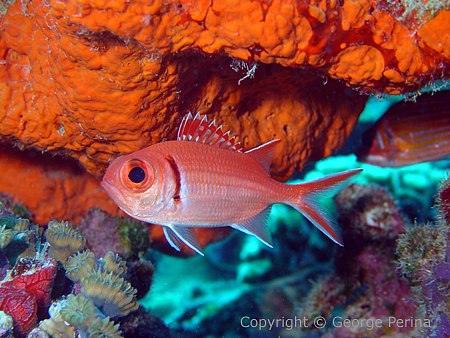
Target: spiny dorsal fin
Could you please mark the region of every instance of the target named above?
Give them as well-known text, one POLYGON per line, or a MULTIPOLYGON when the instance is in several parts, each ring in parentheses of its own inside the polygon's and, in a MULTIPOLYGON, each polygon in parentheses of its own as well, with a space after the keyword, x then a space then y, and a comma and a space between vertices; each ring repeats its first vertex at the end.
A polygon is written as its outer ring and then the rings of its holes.
POLYGON ((177 140, 186 141, 192 141, 217 146, 221 148, 242 152, 242 147, 239 142, 236 142, 236 136, 231 137, 229 131, 224 133, 222 129, 222 125, 216 127, 214 120, 209 123, 205 114, 202 118, 198 112, 193 118, 192 113, 188 113, 182 120, 178 131, 177 140))
POLYGON ((274 155, 275 146, 282 140, 279 139, 274 139, 259 146, 249 150, 244 153, 248 154, 261 164, 267 172, 269 172, 270 166, 273 159, 274 155))

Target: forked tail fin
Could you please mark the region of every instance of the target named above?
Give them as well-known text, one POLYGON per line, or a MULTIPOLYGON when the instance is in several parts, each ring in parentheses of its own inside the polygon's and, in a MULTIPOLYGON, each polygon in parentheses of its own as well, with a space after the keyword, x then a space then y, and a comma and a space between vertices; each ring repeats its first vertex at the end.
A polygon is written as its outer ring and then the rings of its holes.
POLYGON ((337 185, 354 175, 362 171, 362 169, 353 169, 350 170, 331 175, 312 181, 292 186, 296 195, 293 200, 289 204, 300 212, 318 228, 337 244, 343 246, 343 242, 340 236, 335 230, 335 222, 319 205, 319 200, 322 195, 336 188, 337 185))

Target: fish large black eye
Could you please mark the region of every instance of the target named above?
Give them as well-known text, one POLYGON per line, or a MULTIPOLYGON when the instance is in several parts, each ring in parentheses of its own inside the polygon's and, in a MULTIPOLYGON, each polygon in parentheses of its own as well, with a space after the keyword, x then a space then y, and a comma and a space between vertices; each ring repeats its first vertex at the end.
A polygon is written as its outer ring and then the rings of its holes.
POLYGON ((133 167, 129 172, 128 177, 133 183, 140 183, 143 181, 144 181, 146 175, 144 170, 140 167, 136 166, 137 167, 133 167))

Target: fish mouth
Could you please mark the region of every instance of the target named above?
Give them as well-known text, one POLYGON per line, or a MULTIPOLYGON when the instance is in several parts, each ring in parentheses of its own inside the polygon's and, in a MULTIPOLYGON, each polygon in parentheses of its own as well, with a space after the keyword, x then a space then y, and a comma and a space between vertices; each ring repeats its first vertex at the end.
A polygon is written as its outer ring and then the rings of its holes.
POLYGON ((119 189, 110 183, 104 180, 102 180, 100 184, 100 185, 105 191, 111 199, 113 199, 120 207, 121 203, 119 203, 120 199, 124 200, 123 199, 123 196, 119 189))

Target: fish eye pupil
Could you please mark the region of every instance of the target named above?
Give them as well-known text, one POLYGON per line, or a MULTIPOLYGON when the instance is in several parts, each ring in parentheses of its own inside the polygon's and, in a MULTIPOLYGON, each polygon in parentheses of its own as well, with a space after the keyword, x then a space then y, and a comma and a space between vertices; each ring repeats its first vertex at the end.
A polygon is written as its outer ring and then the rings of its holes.
POLYGON ((128 175, 128 178, 134 183, 141 183, 145 178, 145 172, 141 167, 137 166, 131 169, 128 175))

